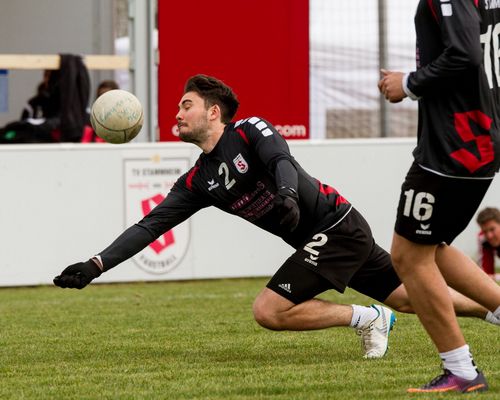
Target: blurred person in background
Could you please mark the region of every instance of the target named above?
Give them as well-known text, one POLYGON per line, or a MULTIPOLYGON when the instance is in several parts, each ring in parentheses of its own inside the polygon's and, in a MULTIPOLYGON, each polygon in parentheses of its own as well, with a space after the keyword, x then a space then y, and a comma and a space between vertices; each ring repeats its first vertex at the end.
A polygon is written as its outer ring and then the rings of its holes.
POLYGON ((51 103, 49 86, 49 82, 51 71, 45 69, 42 82, 40 82, 38 86, 36 95, 29 99, 22 111, 20 120, 39 119, 44 119, 51 116, 51 103))
POLYGON ((90 93, 90 76, 81 56, 69 54, 60 54, 60 68, 56 70, 45 71, 43 82, 37 87, 37 95, 28 101, 28 104, 23 111, 20 120, 9 123, 0 130, 0 143, 6 144, 11 143, 46 143, 69 142, 80 142, 82 137, 88 116, 88 105, 90 93))
POLYGON ((117 82, 113 80, 105 80, 101 81, 96 90, 96 93, 95 100, 103 94, 110 90, 114 90, 119 89, 119 86, 117 82))
POLYGON ((479 245, 479 264, 485 272, 493 279, 499 279, 495 273, 495 255, 500 257, 500 209, 493 207, 487 207, 480 211, 477 216, 476 221, 480 228, 480 231, 478 239, 479 245))

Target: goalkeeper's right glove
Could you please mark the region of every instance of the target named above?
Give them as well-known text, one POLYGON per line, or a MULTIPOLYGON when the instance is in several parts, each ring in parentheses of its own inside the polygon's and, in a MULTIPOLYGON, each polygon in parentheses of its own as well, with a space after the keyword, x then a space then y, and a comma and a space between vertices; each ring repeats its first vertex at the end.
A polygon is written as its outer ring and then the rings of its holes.
POLYGON ((61 275, 56 276, 53 281, 55 285, 64 288, 74 288, 81 289, 88 285, 92 280, 100 276, 102 272, 98 265, 91 259, 85 262, 80 262, 69 266, 62 271, 61 275))
POLYGON ((283 187, 279 189, 274 200, 274 207, 276 207, 278 211, 280 220, 280 226, 289 232, 293 232, 296 228, 299 223, 300 217, 300 209, 298 203, 298 197, 296 191, 290 188, 283 187))

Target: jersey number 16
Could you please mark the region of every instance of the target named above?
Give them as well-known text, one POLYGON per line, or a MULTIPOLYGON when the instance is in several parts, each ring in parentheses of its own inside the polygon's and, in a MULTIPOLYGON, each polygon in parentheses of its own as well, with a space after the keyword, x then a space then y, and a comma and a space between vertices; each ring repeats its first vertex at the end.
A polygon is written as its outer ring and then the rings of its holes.
POLYGON ((483 45, 484 43, 484 63, 485 71, 488 81, 490 89, 493 89, 494 85, 493 80, 493 72, 496 77, 497 88, 500 84, 500 54, 499 43, 500 27, 500 23, 498 23, 493 27, 492 25, 488 25, 487 31, 480 36, 480 40, 483 45), (494 65, 492 69, 492 57, 494 65), (491 53, 493 50, 493 58, 491 53))

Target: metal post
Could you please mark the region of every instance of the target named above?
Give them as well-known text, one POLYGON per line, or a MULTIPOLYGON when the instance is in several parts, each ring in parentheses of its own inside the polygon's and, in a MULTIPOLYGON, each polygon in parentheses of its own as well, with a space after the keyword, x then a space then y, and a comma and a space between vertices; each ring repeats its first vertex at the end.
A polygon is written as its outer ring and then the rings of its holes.
MULTIPOLYGON (((379 69, 388 68, 387 39, 387 7, 386 0, 378 0, 378 19, 379 51, 379 69)), ((387 106, 387 102, 381 94, 379 98, 380 132, 380 136, 385 137, 389 136, 389 111, 387 106)))
POLYGON ((142 131, 138 137, 139 141, 156 141, 156 113, 157 101, 155 95, 156 79, 154 57, 154 51, 153 36, 155 12, 155 0, 129 0, 129 12, 130 64, 131 89, 141 102, 144 109, 144 123, 142 131))

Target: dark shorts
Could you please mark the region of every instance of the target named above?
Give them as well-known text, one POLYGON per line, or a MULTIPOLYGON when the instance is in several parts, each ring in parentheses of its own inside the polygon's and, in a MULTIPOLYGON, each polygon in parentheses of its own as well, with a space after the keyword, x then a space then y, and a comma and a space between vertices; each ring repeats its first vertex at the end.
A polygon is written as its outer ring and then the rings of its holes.
POLYGON ((415 243, 424 244, 439 244, 443 242, 450 244, 467 226, 473 217, 492 181, 491 179, 467 179, 442 176, 428 171, 413 163, 402 186, 395 227, 395 232, 401 236, 415 243))
POLYGON ((401 283, 392 265, 390 255, 375 243, 370 228, 364 218, 353 208, 340 223, 329 229, 315 234, 300 247, 296 251, 280 268, 268 283, 267 287, 296 304, 304 302, 329 289, 334 289, 342 293, 349 287, 378 301, 383 302, 401 283))

